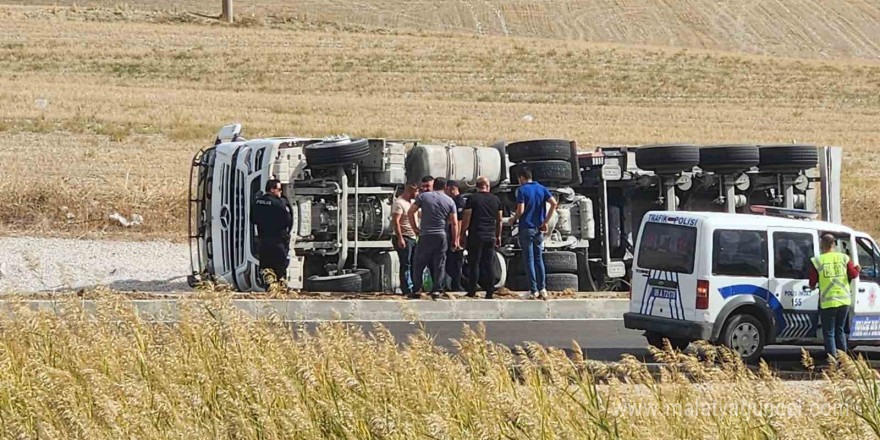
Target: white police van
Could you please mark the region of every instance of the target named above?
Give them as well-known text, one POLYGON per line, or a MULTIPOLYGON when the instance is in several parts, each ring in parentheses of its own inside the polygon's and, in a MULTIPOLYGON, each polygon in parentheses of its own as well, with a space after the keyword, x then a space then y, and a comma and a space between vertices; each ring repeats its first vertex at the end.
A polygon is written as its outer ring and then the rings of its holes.
POLYGON ((821 344, 817 289, 809 290, 810 258, 819 254, 819 237, 826 232, 838 237, 837 250, 846 253, 861 269, 860 276, 851 283, 853 297, 848 328, 851 345, 880 345, 880 288, 877 269, 880 264, 880 250, 869 235, 838 224, 784 216, 802 216, 803 211, 763 207, 752 208, 767 215, 753 215, 706 212, 654 211, 646 214, 639 231, 632 277, 630 311, 624 315, 625 327, 644 331, 649 343, 660 346, 663 338, 668 338, 674 347, 683 348, 696 339, 727 345, 751 363, 759 358, 765 346, 774 344, 801 345, 821 344))

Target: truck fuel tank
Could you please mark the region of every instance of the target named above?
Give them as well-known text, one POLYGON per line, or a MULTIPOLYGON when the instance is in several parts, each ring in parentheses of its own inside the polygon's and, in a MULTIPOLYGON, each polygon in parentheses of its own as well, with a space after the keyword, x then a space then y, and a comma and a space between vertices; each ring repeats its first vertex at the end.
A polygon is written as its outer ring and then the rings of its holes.
POLYGON ((504 170, 505 166, 504 159, 499 149, 487 147, 459 146, 451 145, 417 145, 411 149, 406 158, 406 176, 408 182, 419 182, 423 176, 442 177, 466 183, 472 186, 478 176, 486 176, 493 187, 498 185, 505 176, 504 170))

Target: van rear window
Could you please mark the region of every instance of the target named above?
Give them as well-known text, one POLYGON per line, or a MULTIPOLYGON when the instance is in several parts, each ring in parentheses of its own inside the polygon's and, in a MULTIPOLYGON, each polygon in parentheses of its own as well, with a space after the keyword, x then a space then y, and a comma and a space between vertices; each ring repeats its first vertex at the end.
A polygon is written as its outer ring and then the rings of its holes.
POLYGON ((639 268, 689 274, 693 273, 695 256, 697 228, 692 227, 651 222, 645 225, 640 242, 638 264, 639 268))

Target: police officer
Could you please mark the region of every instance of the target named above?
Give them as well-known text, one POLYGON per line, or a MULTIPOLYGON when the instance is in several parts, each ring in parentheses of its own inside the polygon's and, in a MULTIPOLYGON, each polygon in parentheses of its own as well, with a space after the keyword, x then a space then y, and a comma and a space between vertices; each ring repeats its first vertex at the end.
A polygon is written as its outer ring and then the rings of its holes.
POLYGON ((280 180, 272 179, 266 183, 266 192, 255 200, 252 213, 253 222, 257 228, 258 244, 258 254, 260 262, 260 273, 264 274, 265 269, 271 269, 279 280, 286 277, 286 273, 289 262, 290 231, 292 226, 292 210, 286 197, 282 197, 282 186, 280 180))
POLYGON ((847 351, 847 345, 845 327, 849 307, 851 303, 850 290, 850 281, 858 276, 860 268, 852 262, 846 254, 836 251, 836 240, 834 235, 825 233, 821 238, 821 254, 817 257, 811 258, 810 288, 814 289, 818 283, 819 289, 819 304, 821 325, 826 355, 837 358, 837 349, 847 351))

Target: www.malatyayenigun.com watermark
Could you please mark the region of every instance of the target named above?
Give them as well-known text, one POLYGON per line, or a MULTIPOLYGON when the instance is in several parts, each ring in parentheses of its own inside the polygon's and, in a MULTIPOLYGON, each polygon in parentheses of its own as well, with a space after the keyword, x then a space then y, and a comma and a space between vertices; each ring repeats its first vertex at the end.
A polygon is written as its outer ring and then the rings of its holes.
POLYGON ((715 417, 759 418, 776 417, 812 417, 829 415, 837 416, 853 412, 846 403, 813 402, 804 404, 796 403, 768 403, 746 402, 740 403, 734 402, 726 403, 702 401, 698 401, 682 403, 677 402, 657 403, 631 402, 616 402, 611 405, 610 412, 616 416, 645 417, 715 417))

